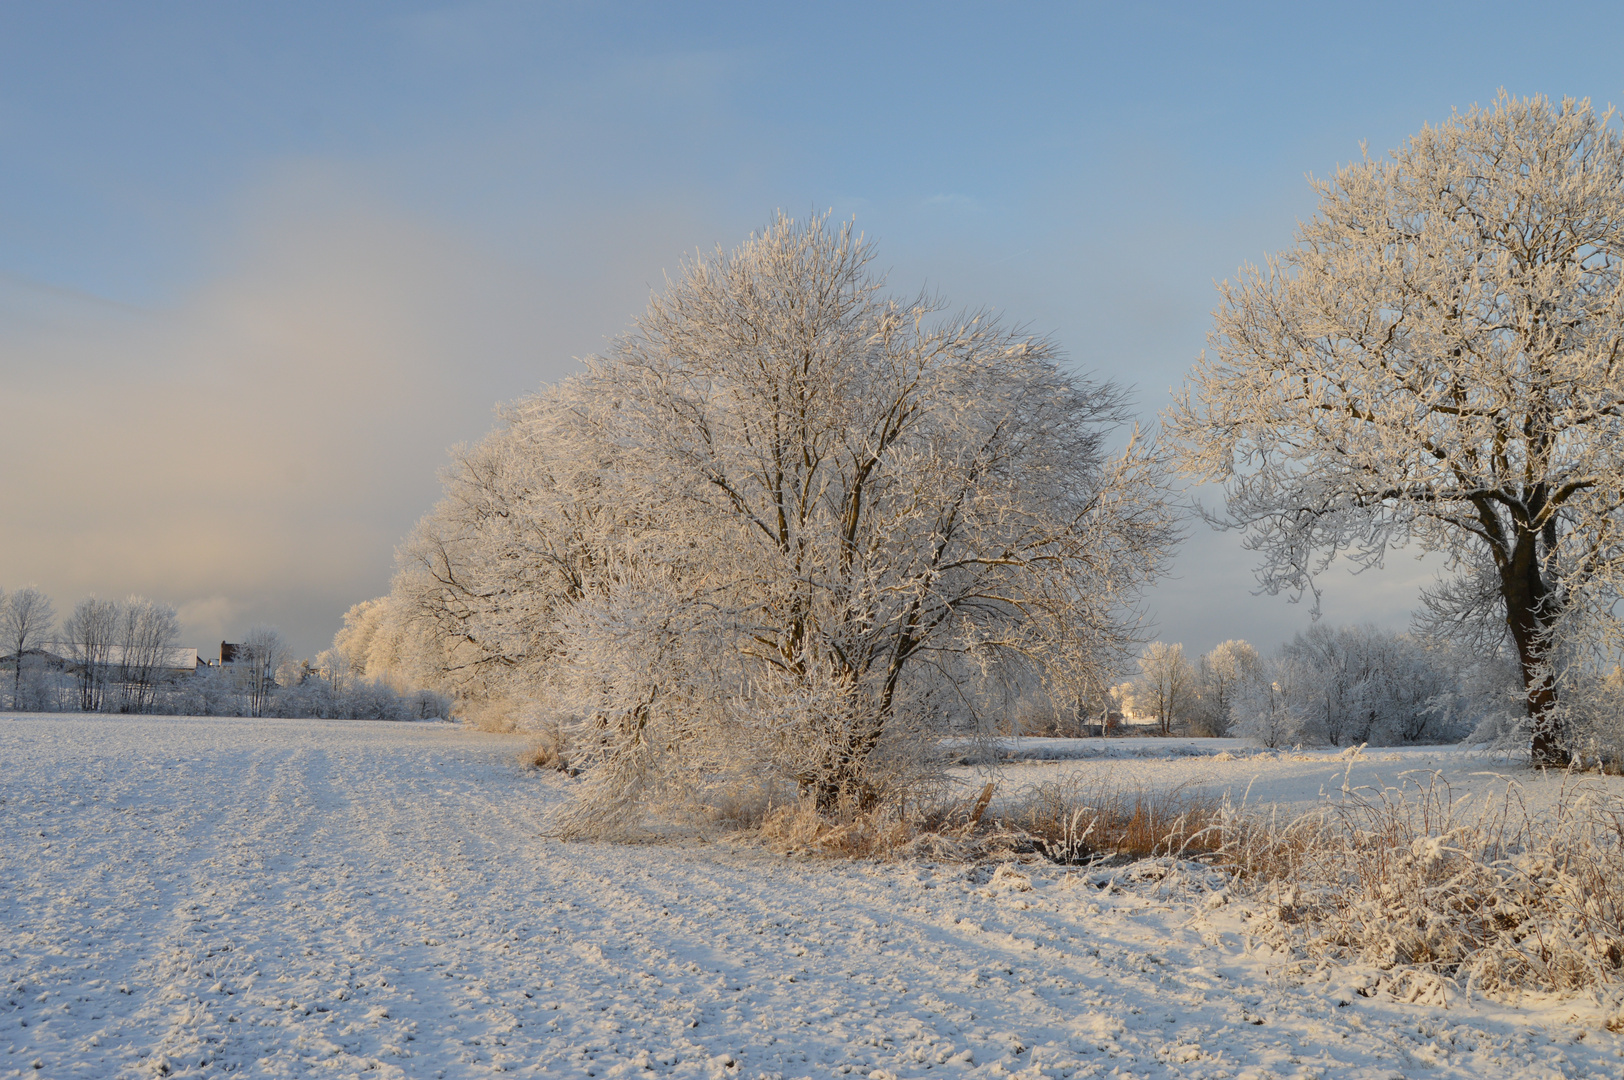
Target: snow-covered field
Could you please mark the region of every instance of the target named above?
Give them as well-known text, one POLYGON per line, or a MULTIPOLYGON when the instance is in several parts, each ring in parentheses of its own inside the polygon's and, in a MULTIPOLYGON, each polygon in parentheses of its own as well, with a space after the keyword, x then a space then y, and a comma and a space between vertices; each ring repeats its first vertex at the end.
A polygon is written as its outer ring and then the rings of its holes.
POLYGON ((1117 786, 1157 788, 1183 787, 1257 810, 1277 809, 1283 814, 1296 814, 1342 798, 1371 799, 1383 790, 1410 795, 1439 777, 1454 800, 1470 799, 1461 806, 1502 799, 1510 786, 1533 813, 1551 808, 1566 787, 1606 788, 1624 796, 1624 777, 1589 774, 1573 779, 1557 773, 1538 774, 1499 755, 1444 746, 1260 749, 1241 740, 1180 738, 1070 739, 1002 739, 1000 749, 1009 762, 996 773, 1001 799, 1019 800, 1024 790, 1039 784, 1074 781, 1086 786, 1101 779, 1117 786))
MULTIPOLYGON (((881 865, 788 860, 739 845, 564 846, 543 837, 544 816, 570 781, 521 771, 512 760, 522 741, 433 724, 0 715, 0 1076, 487 1076, 991 1076, 1488 1078, 1624 1076, 1624 1038, 1601 1029, 1585 998, 1409 1005, 1357 993, 1370 973, 1343 967, 1305 978, 1283 972, 1284 958, 1246 948, 1243 911, 1194 870, 1160 881, 1028 866, 1018 875, 920 861, 881 865)), ((1158 756, 1012 766, 1011 782, 1074 769, 1112 769, 1149 783, 1260 784, 1287 803, 1349 773, 1345 761, 1158 756)), ((1353 763, 1354 773, 1437 764, 1463 775, 1481 766, 1440 750, 1353 763)))

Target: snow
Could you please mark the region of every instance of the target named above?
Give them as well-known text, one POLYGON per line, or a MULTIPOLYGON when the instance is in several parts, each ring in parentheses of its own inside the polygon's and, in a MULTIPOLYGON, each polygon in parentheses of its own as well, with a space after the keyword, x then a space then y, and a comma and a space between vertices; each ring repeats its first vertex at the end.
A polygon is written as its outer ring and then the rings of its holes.
MULTIPOLYGON (((1199 868, 1160 861, 1091 874, 1047 865, 1008 867, 790 860, 736 842, 625 846, 554 843, 543 835, 546 812, 568 794, 568 779, 521 770, 513 759, 523 740, 437 724, 25 715, 0 717, 0 1076, 482 1076, 915 1076, 1358 1077, 1588 1077, 1624 1075, 1624 1039, 1603 1029, 1588 999, 1452 1000, 1447 1007, 1366 997, 1376 973, 1348 967, 1292 974, 1285 958, 1246 945, 1245 906, 1199 868)), ((1285 757, 1204 762, 1215 769, 1250 768, 1270 790, 1295 791, 1337 765, 1285 757)), ((1168 756, 1016 766, 1009 772, 1112 767, 1181 775, 1202 757, 1168 756)))
POLYGON ((1251 808, 1293 814, 1348 797, 1369 799, 1385 789, 1411 793, 1440 776, 1455 800, 1469 799, 1462 809, 1503 797, 1511 786, 1533 813, 1550 808, 1565 791, 1583 785, 1624 795, 1624 777, 1587 774, 1573 779, 1559 772, 1533 772, 1501 755, 1449 745, 1432 746, 1262 749, 1237 739, 1171 738, 1072 739, 1054 738, 999 739, 998 750, 1008 764, 996 771, 1001 800, 1018 800, 1024 790, 1039 784, 1073 781, 1085 786, 1101 779, 1117 786, 1165 789, 1179 786, 1251 808))

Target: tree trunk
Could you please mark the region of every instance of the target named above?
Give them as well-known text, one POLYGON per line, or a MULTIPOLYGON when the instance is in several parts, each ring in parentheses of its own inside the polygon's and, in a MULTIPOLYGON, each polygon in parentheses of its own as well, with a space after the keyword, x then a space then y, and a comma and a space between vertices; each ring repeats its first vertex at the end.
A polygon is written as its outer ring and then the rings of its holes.
POLYGON ((1531 759, 1534 765, 1565 767, 1569 764, 1568 747, 1556 712, 1557 694, 1549 654, 1551 631, 1556 619, 1555 602, 1541 572, 1536 535, 1520 531, 1512 557, 1500 569, 1507 624, 1517 650, 1527 713, 1532 728, 1531 759))

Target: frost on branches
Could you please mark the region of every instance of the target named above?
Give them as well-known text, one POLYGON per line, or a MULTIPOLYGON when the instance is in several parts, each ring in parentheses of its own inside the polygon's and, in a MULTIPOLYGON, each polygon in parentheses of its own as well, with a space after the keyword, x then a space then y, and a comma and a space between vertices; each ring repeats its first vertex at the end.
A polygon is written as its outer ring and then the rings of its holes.
POLYGON ((573 755, 594 761, 572 828, 602 834, 623 826, 659 796, 693 799, 746 782, 814 800, 824 811, 867 809, 931 782, 936 736, 975 728, 1008 683, 1036 684, 1069 707, 1100 691, 1133 651, 1136 591, 1159 572, 1174 537, 1161 464, 1141 445, 1113 454, 1107 443, 1129 419, 1122 391, 1065 373, 1052 345, 979 314, 947 316, 934 298, 892 299, 869 268, 871 253, 850 228, 780 219, 737 249, 695 261, 653 301, 634 331, 575 377, 507 410, 504 426, 459 461, 447 477, 447 495, 406 547, 392 603, 431 633, 444 676, 486 695, 536 703, 569 724, 573 755))
POLYGON ((1411 544, 1447 554, 1457 575, 1428 599, 1434 622, 1507 640, 1519 663, 1536 761, 1566 763, 1571 741, 1558 700, 1566 672, 1587 645, 1610 636, 1621 570, 1620 507, 1624 494, 1624 149, 1611 114, 1597 115, 1586 102, 1502 97, 1493 104, 1424 130, 1385 162, 1367 158, 1318 183, 1320 211, 1299 230, 1298 245, 1225 285, 1212 345, 1169 418, 1187 468, 1227 484, 1226 525, 1244 529, 1249 547, 1263 554, 1259 579, 1268 590, 1304 591, 1338 553, 1375 566, 1391 547, 1411 544))

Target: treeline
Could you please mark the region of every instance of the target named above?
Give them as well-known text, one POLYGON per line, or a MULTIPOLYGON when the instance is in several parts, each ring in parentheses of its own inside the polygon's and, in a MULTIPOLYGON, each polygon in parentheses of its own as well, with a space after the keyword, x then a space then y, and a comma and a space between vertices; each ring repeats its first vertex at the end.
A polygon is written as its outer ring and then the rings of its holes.
POLYGON ((208 665, 192 649, 179 647, 179 620, 174 607, 139 596, 118 599, 86 598, 59 625, 52 600, 32 585, 8 594, 0 589, 0 666, 10 707, 16 711, 141 713, 178 715, 393 720, 449 717, 449 700, 442 695, 376 678, 355 677, 343 655, 329 649, 314 662, 295 660, 279 631, 267 626, 250 630, 228 664, 208 665))
POLYGON ((1113 701, 1125 713, 1153 722, 1161 733, 1244 737, 1271 748, 1299 743, 1339 746, 1455 742, 1478 732, 1492 738, 1515 716, 1519 688, 1514 660, 1503 656, 1467 657, 1454 649, 1369 625, 1333 627, 1318 623, 1266 656, 1245 640, 1226 641, 1191 661, 1178 644, 1154 642, 1141 654, 1138 677, 1112 688, 1113 701))

